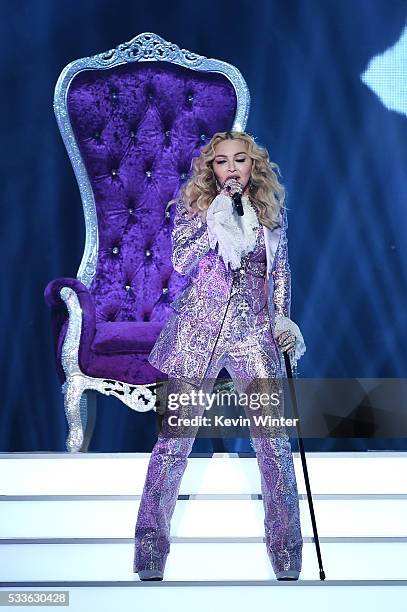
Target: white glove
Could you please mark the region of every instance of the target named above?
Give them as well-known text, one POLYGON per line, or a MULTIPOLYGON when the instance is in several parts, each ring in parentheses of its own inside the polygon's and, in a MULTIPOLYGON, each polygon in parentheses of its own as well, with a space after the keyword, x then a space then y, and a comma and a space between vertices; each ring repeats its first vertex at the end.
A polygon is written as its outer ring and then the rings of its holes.
POLYGON ((244 210, 244 215, 240 217, 234 210, 232 198, 221 192, 215 198, 212 202, 207 211, 206 220, 210 246, 213 250, 218 242, 218 253, 223 258, 226 268, 230 262, 231 269, 236 269, 240 267, 241 263, 241 258, 250 252, 255 248, 256 240, 256 230, 259 225, 256 213, 247 200, 247 196, 242 196, 242 203, 244 210))
POLYGON ((275 323, 274 332, 276 339, 282 332, 288 331, 293 334, 296 338, 294 347, 293 352, 290 357, 292 363, 293 361, 295 368, 298 361, 306 351, 306 346, 304 342, 304 339, 299 328, 297 324, 289 318, 278 313, 275 317, 275 323))

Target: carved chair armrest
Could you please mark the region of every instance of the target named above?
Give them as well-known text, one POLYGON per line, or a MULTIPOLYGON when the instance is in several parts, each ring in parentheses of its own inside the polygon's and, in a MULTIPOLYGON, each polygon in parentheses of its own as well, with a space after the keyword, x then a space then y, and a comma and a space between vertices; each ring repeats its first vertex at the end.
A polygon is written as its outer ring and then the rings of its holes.
MULTIPOLYGON (((65 287, 71 288, 77 295, 82 312, 82 325, 79 350, 79 360, 82 368, 86 368, 88 362, 90 347, 94 338, 96 330, 96 317, 93 299, 87 287, 79 279, 62 277, 50 281, 46 287, 44 293, 45 300, 51 309, 53 332, 55 347, 55 353, 58 357, 58 343, 61 347, 64 338, 60 338, 63 327, 65 327, 64 336, 66 332, 68 313, 66 305, 60 294, 61 289, 65 287)), ((59 362, 57 365, 59 373, 62 374, 61 379, 64 377, 59 362)))

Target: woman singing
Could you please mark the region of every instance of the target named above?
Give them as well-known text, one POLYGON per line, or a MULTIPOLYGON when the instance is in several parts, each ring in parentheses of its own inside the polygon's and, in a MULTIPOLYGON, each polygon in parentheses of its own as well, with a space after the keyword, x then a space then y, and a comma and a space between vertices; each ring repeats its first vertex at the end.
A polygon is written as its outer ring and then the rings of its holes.
MULTIPOLYGON (((172 264, 178 273, 190 276, 190 283, 171 305, 175 311, 167 321, 149 356, 149 363, 168 375, 167 394, 189 393, 198 387, 210 392, 221 369, 226 368, 239 394, 278 389, 286 370, 281 351, 288 351, 293 368, 306 349, 299 327, 290 319, 291 279, 287 247, 287 214, 284 206, 285 190, 274 171, 279 167, 270 160, 266 149, 257 145, 253 138, 244 132, 217 132, 193 161, 193 172, 177 199, 172 236, 172 264)), ((162 580, 166 561, 170 548, 170 525, 181 482, 198 428, 168 425, 169 411, 164 407, 162 428, 151 454, 135 529, 134 570, 141 580, 162 580)), ((302 539, 297 486, 289 437, 283 427, 272 432, 269 428, 251 432, 260 472, 267 554, 278 580, 298 580, 302 565, 302 539)), ((283 396, 278 410, 273 406, 273 416, 283 414, 283 396)), ((206 405, 200 405, 198 411, 203 414, 206 405)))

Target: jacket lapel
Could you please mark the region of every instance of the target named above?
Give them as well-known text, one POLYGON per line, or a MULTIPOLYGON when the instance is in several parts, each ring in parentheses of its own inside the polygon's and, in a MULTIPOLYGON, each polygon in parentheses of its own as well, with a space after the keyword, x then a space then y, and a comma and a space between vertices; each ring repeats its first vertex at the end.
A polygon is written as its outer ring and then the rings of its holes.
POLYGON ((266 250, 267 266, 267 270, 266 275, 269 279, 272 270, 275 256, 279 241, 281 236, 282 226, 277 227, 272 230, 263 224, 263 229, 265 246, 266 250))

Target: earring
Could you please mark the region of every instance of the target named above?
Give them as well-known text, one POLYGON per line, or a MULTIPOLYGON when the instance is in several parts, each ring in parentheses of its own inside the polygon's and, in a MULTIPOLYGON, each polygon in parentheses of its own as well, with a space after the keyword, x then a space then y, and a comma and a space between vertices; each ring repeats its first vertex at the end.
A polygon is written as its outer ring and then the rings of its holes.
POLYGON ((252 189, 253 185, 253 183, 251 177, 249 179, 249 189, 252 189))
POLYGON ((216 182, 217 193, 220 193, 221 189, 221 188, 218 182, 216 182))

